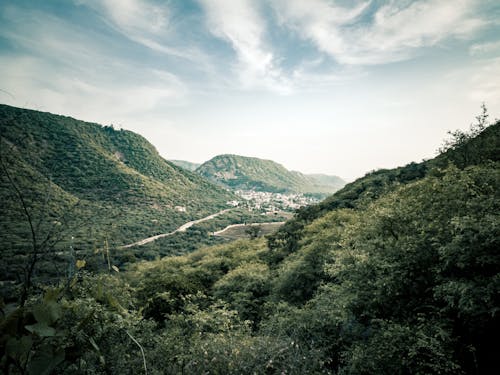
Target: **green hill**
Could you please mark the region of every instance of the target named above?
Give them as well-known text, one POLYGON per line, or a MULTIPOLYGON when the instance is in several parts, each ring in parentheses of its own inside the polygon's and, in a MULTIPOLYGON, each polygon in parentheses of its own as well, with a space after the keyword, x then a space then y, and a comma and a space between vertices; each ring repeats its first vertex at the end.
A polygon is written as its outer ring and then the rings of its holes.
POLYGON ((382 169, 370 172, 353 182, 346 185, 341 189, 318 204, 313 206, 305 207, 298 211, 295 218, 287 222, 271 241, 276 241, 277 246, 286 252, 292 252, 298 246, 304 226, 332 210, 341 209, 357 209, 365 206, 371 202, 403 185, 415 182, 440 169, 445 168, 451 164, 463 169, 467 166, 500 161, 499 151, 500 147, 500 123, 496 122, 474 137, 467 136, 463 133, 457 137, 463 139, 436 157, 419 163, 413 162, 405 166, 392 169, 382 169))
POLYGON ((181 160, 168 160, 175 165, 176 165, 189 171, 194 171, 202 164, 181 160))
POLYGON ((288 170, 281 165, 273 161, 251 157, 247 157, 235 155, 219 155, 204 163, 196 169, 196 172, 212 181, 228 187, 234 190, 251 190, 282 193, 284 192, 295 193, 315 193, 324 194, 331 193, 337 190, 342 183, 342 179, 333 177, 335 183, 331 184, 331 179, 319 178, 316 176, 307 176, 299 172, 288 170))
MULTIPOLYGON (((0 220, 0 241, 3 261, 7 259, 9 254, 23 254, 34 243, 26 213, 30 216, 38 243, 42 243, 48 235, 52 237, 47 244, 59 251, 66 251, 70 245, 78 252, 102 248, 104 241, 113 249, 136 240, 157 234, 170 232, 185 222, 203 217, 226 208, 226 202, 235 198, 232 194, 195 174, 184 170, 163 159, 148 141, 136 133, 46 113, 0 105, 0 121, 2 173, 0 183, 0 198, 2 202, 2 214, 0 220), (22 206, 20 195, 24 201, 26 211, 22 206)), ((151 253, 147 257, 154 258, 156 253, 151 253)))

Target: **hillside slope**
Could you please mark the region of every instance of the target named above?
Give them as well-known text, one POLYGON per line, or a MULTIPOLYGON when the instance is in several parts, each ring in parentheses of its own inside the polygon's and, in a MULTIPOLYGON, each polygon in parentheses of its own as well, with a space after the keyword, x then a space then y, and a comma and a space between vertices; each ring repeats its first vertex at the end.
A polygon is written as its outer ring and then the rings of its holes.
POLYGON ((451 164, 463 169, 468 166, 492 162, 498 163, 500 159, 500 122, 496 122, 474 137, 445 151, 434 158, 419 163, 413 162, 405 166, 392 169, 382 169, 368 173, 364 176, 346 185, 341 189, 318 204, 302 208, 297 213, 294 219, 288 221, 270 240, 270 247, 275 246, 286 253, 295 251, 302 236, 302 230, 306 225, 333 210, 346 208, 351 209, 361 208, 399 187, 419 180, 430 174, 434 173, 438 170, 445 168, 451 164))
POLYGON ((314 176, 310 177, 295 171, 290 171, 274 161, 236 155, 219 155, 204 163, 196 169, 196 172, 212 181, 235 190, 251 190, 272 192, 307 193, 320 193, 324 194, 331 193, 338 190, 341 179, 337 177, 336 184, 327 183, 326 179, 316 180, 314 176))
POLYGON ((4 260, 6 252, 23 253, 32 243, 29 225, 18 194, 24 198, 26 209, 34 222, 40 221, 38 238, 42 237, 52 232, 61 233, 64 226, 64 234, 58 243, 58 248, 65 248, 72 237, 73 247, 79 250, 91 249, 102 246, 105 239, 109 246, 114 247, 156 234, 172 231, 185 222, 203 217, 226 208, 226 202, 235 198, 232 194, 197 175, 180 168, 163 159, 149 142, 141 136, 132 132, 85 122, 62 116, 0 105, 0 121, 2 172, 0 183, 0 198, 2 202, 2 216, 0 220, 0 243, 4 260))

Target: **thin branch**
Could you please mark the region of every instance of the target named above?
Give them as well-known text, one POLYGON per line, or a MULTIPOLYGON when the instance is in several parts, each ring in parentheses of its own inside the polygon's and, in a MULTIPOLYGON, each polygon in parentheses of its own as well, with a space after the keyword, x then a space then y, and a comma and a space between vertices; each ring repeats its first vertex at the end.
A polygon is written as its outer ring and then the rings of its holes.
POLYGON ((126 329, 125 331, 126 333, 140 349, 142 355, 145 374, 147 375, 148 372, 147 367, 145 355, 145 353, 142 346, 140 344, 126 329))

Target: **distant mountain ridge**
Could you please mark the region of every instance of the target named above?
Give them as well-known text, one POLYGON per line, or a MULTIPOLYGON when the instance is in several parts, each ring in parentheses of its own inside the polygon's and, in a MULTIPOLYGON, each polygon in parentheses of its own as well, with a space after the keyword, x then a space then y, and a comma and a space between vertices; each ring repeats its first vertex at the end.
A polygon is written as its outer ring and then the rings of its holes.
POLYGON ((196 170, 201 164, 197 163, 195 163, 183 160, 170 160, 168 161, 180 167, 192 172, 196 170))
POLYGON ((345 183, 341 178, 336 176, 316 175, 306 175, 296 171, 290 171, 280 164, 273 161, 251 157, 228 154, 224 154, 215 157, 204 163, 196 169, 197 173, 210 180, 221 185, 228 187, 234 190, 250 190, 289 193, 305 193, 328 194, 332 193, 343 187, 345 183))
POLYGON ((338 176, 322 174, 306 174, 306 176, 314 181, 317 185, 335 189, 335 191, 339 190, 345 186, 346 185, 346 181, 339 177, 338 176))

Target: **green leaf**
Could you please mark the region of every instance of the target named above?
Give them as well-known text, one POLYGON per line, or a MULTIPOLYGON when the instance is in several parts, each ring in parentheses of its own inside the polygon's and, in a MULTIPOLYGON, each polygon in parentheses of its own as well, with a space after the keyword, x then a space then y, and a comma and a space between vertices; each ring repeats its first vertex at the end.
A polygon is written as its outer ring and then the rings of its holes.
POLYGON ((51 325, 59 319, 61 315, 61 307, 54 301, 47 301, 33 307, 33 314, 37 322, 48 325, 51 325))
POLYGON ((93 338, 91 337, 90 336, 89 341, 95 350, 100 353, 100 349, 93 338))
POLYGON ((41 337, 51 337, 55 336, 56 332, 56 330, 52 327, 51 327, 44 323, 37 323, 33 325, 28 325, 24 327, 30 332, 36 334, 41 337))

